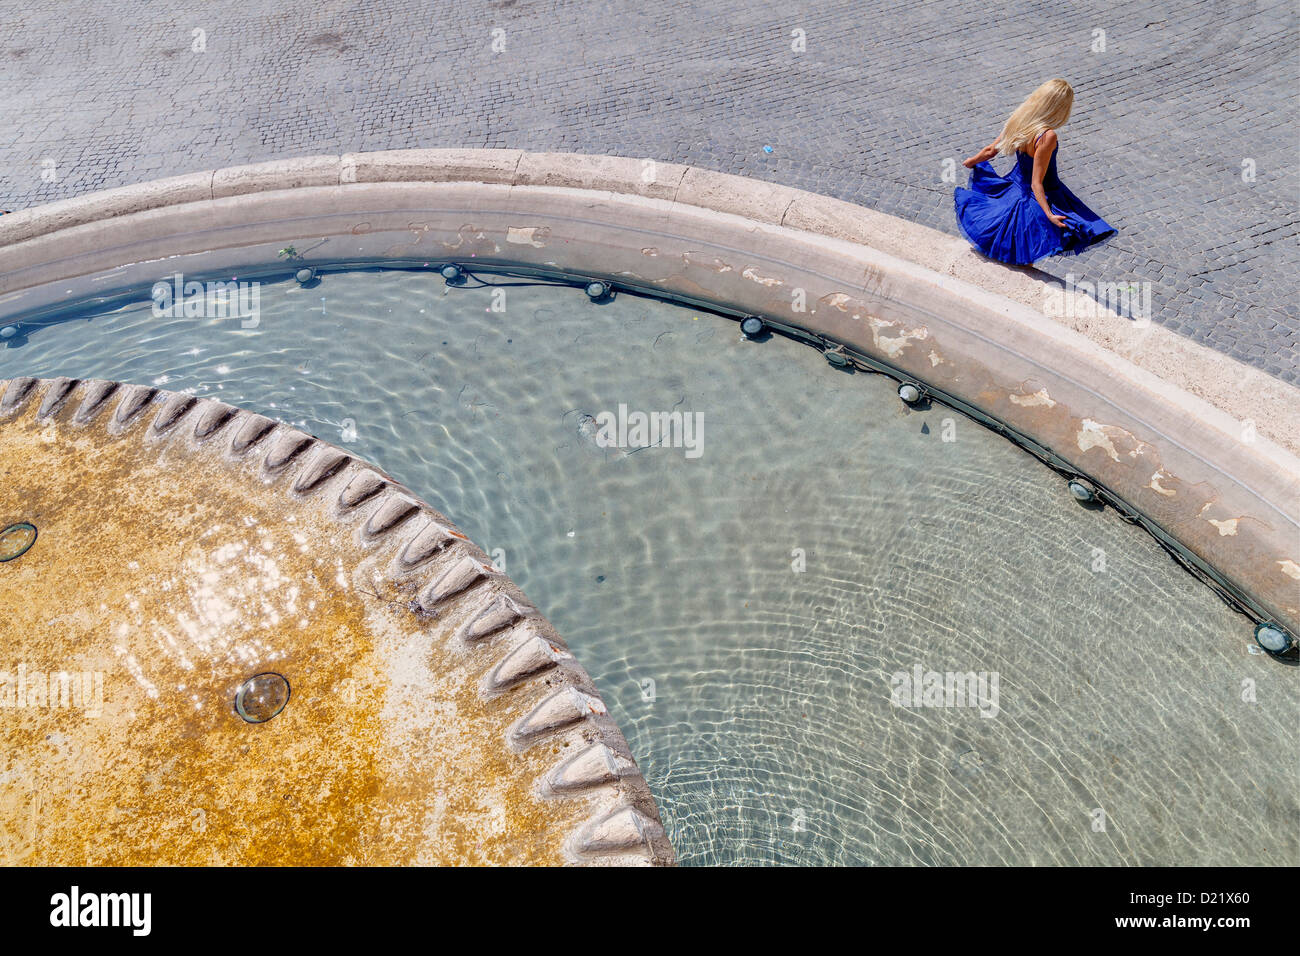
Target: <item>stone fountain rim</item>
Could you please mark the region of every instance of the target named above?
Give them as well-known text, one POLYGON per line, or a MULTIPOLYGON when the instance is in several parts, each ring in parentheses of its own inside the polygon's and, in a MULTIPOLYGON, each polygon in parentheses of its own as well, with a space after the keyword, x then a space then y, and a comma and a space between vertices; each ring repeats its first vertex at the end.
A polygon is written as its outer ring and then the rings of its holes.
POLYGON ((147 455, 166 447, 170 454, 196 456, 220 446, 219 466, 250 481, 250 492, 281 496, 295 508, 317 510, 358 538, 367 553, 395 553, 385 576, 396 582, 415 579, 420 611, 435 623, 449 606, 471 611, 452 639, 475 653, 479 697, 486 702, 523 692, 519 717, 506 728, 502 740, 483 740, 481 744, 513 755, 550 741, 575 747, 530 784, 535 800, 582 802, 577 824, 562 834, 561 863, 584 865, 675 865, 676 859, 650 789, 592 679, 546 619, 505 574, 447 518, 390 475, 352 453, 271 418, 222 402, 150 386, 98 379, 20 377, 0 380, 0 429, 31 413, 39 427, 97 431, 114 441, 131 441, 147 455))
MULTIPOLYGON (((1122 409, 1151 430, 1137 436, 1127 471, 1103 476, 1108 487, 1136 505, 1166 478, 1145 468, 1141 449, 1186 453, 1211 467, 1205 474, 1187 475, 1188 483, 1230 476, 1245 490, 1213 519, 1217 532, 1201 526, 1220 489, 1186 507, 1168 529, 1176 539, 1265 599, 1274 615, 1295 630, 1300 619, 1300 600, 1293 595, 1300 572, 1300 553, 1294 552, 1295 502, 1300 495, 1300 461, 1291 421, 1300 390, 1155 325, 1139 329, 1112 312, 1088 323, 1046 314, 1053 287, 1032 269, 1011 269, 980 259, 963 240, 838 200, 766 182, 648 159, 510 150, 400 150, 300 157, 202 172, 82 196, 0 217, 0 307, 44 284, 97 271, 87 265, 92 254, 138 235, 155 237, 172 229, 180 252, 199 250, 204 216, 228 223, 247 216, 286 222, 287 237, 314 235, 307 222, 330 203, 361 208, 418 208, 431 197, 470 210, 493 205, 545 215, 576 219, 600 205, 606 218, 671 222, 676 233, 712 237, 733 250, 782 249, 809 274, 838 275, 850 291, 889 289, 893 296, 997 345, 1009 343, 1058 375, 1067 372, 1058 359, 1070 356, 1069 378, 1096 395, 1129 395, 1122 409), (1243 520, 1256 536, 1248 547, 1235 539, 1243 520), (1248 422, 1256 437, 1250 443, 1240 437, 1248 422)), ((865 351, 879 353, 879 340, 840 326, 815 329, 865 351)), ((594 256, 584 260, 590 274, 601 274, 594 256)), ((1102 443, 1109 442, 1105 422, 1095 423, 1102 443)))

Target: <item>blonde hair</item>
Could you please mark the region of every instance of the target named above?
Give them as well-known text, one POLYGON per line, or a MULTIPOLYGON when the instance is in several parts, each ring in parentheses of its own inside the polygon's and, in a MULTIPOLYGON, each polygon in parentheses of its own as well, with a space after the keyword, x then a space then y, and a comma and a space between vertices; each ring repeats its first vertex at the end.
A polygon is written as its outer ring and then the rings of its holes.
POLYGON ((1056 78, 1045 82, 1029 95, 1007 120, 995 144, 999 147, 999 156, 1011 155, 1025 144, 1034 142, 1044 130, 1057 128, 1067 123, 1072 107, 1075 92, 1065 79, 1056 78))

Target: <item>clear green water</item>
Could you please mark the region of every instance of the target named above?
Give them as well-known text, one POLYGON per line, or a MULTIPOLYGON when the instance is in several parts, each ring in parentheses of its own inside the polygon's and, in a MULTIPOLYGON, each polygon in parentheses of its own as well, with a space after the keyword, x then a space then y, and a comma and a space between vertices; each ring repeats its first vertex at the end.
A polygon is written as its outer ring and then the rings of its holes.
POLYGON ((683 863, 1156 864, 1294 863, 1297 859, 1297 698, 1294 672, 1250 652, 1250 626, 1115 514, 1079 509, 1055 474, 994 435, 946 409, 907 410, 886 379, 832 370, 815 351, 782 339, 746 343, 734 322, 629 295, 595 306, 574 288, 508 288, 501 313, 486 290, 450 290, 429 273, 356 272, 328 275, 313 289, 289 282, 262 284, 260 326, 244 330, 237 319, 154 318, 146 301, 102 315, 87 309, 0 348, 0 375, 110 377, 213 397, 281 418, 376 462, 446 513, 500 562, 565 636, 600 688, 658 798, 668 830, 683 863), (666 446, 629 452, 597 447, 582 417, 618 409, 703 414, 701 456, 666 446), (987 718, 975 707, 900 707, 891 702, 892 675, 922 670, 997 674, 999 712, 987 718))

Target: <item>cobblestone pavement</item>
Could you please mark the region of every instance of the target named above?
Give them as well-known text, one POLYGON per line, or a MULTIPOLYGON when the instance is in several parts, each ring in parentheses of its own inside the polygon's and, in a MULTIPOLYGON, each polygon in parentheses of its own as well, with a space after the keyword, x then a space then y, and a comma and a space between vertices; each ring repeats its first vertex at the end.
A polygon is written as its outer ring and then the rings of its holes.
POLYGON ((9 133, 0 149, 0 202, 11 209, 163 176, 278 157, 404 147, 507 147, 651 157, 745 175, 832 195, 957 235, 947 170, 993 138, 1006 114, 1041 80, 1063 75, 1077 87, 1075 116, 1060 134, 1062 180, 1120 231, 1108 245, 1038 264, 1055 276, 1095 282, 1150 281, 1154 320, 1294 384, 1300 384, 1300 158, 1297 154, 1300 29, 1292 0, 1103 3, 862 0, 669 0, 665 2, 330 0, 308 3, 26 0, 9 6, 0 25, 0 89, 9 133))

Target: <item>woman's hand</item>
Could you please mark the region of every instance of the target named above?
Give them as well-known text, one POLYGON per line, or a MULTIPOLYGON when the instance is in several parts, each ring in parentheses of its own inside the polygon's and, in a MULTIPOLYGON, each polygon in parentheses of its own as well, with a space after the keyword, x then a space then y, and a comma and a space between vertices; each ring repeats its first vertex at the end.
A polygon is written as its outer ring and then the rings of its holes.
POLYGON ((1048 213, 1047 218, 1058 228, 1065 229, 1067 226, 1066 222, 1062 216, 1054 213, 1048 213))
POLYGON ((993 158, 998 151, 996 142, 987 146, 971 157, 963 161, 963 165, 970 170, 980 163, 993 158))

